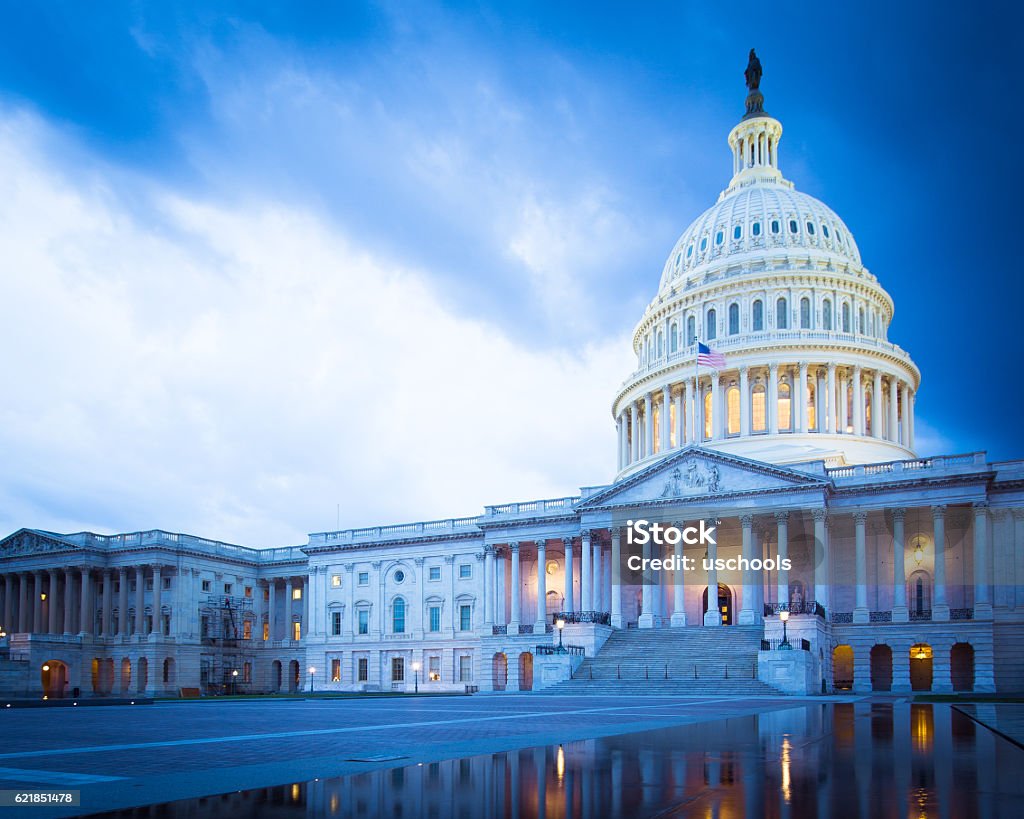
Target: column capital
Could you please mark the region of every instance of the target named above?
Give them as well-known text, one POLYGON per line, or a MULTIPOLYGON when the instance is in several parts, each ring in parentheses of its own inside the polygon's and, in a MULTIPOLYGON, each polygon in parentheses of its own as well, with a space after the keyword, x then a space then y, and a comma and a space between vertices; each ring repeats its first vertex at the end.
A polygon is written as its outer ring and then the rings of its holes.
POLYGON ((778 372, 779 364, 776 362, 771 362, 768 366, 769 371, 771 374, 775 374, 778 372))
POLYGON ((983 500, 972 503, 976 516, 979 512, 983 512, 989 508, 990 504, 988 500, 983 500))
MULTIPOLYGON (((415 557, 413 563, 418 567, 422 567, 425 561, 425 557, 419 556, 421 557, 415 557)), ((320 572, 326 572, 326 566, 318 568, 320 572)), ((493 545, 491 548, 494 549, 493 545)))
POLYGON ((571 549, 573 542, 573 537, 562 537, 563 546, 567 549, 571 549))
POLYGON ((943 519, 945 515, 946 509, 946 505, 941 504, 932 506, 932 513, 933 519, 943 519))
POLYGON ((493 554, 495 547, 493 544, 485 544, 484 549, 484 555, 493 554))
POLYGON ((856 511, 853 513, 853 517, 856 523, 861 524, 865 524, 867 520, 868 516, 868 511, 856 511))
POLYGON ((540 550, 546 549, 547 538, 540 538, 534 541, 537 549, 540 550))
POLYGON ((790 514, 789 511, 776 511, 774 515, 775 520, 780 523, 787 522, 790 514))
POLYGON ((586 539, 590 539, 592 535, 592 530, 588 529, 581 529, 580 534, 581 538, 586 539))
POLYGON ((512 553, 517 555, 520 549, 520 545, 519 542, 512 541, 507 544, 509 549, 512 553))
POLYGON ((474 554, 474 556, 477 562, 481 562, 485 559, 486 553, 487 552, 479 552, 474 554))
POLYGON ((817 508, 812 510, 812 514, 813 518, 816 522, 823 522, 827 520, 827 511, 823 508, 817 508))
POLYGON ((906 508, 899 507, 892 509, 892 516, 894 521, 904 521, 906 513, 906 508))
POLYGON ((754 516, 751 514, 741 515, 740 519, 741 523, 744 528, 751 528, 753 524, 754 516))
POLYGON ((1016 508, 1012 510, 1012 513, 1015 521, 1024 521, 1024 508, 1016 508))

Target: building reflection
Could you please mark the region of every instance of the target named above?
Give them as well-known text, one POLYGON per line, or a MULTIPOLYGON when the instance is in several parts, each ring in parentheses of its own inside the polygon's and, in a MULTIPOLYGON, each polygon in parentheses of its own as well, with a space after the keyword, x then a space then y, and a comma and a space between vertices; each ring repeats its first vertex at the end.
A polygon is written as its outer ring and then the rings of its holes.
POLYGON ((232 816, 394 817, 568 819, 602 819, 606 817, 713 817, 720 819, 774 817, 995 817, 1024 814, 1024 752, 945 705, 863 702, 810 705, 714 722, 410 766, 142 808, 110 815, 175 817, 232 816))

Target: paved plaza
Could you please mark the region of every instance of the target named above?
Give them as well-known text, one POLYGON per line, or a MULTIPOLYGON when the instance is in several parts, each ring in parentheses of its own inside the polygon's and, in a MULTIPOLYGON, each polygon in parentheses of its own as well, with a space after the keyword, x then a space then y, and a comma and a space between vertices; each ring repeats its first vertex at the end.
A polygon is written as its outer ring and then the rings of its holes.
POLYGON ((379 768, 620 734, 792 708, 801 702, 793 698, 736 698, 590 697, 583 699, 537 695, 367 699, 168 702, 132 707, 33 709, 0 711, 0 733, 5 740, 0 757, 0 788, 71 788, 81 790, 81 808, 63 810, 33 809, 32 816, 70 815, 350 774, 379 768), (379 756, 392 759, 360 761, 379 756))

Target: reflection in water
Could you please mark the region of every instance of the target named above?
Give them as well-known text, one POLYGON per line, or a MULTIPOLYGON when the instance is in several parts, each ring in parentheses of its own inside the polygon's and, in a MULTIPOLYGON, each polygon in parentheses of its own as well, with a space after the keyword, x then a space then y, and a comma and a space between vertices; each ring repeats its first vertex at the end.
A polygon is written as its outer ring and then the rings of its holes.
POLYGON ((568 819, 601 819, 605 817, 794 817, 1024 817, 1024 752, 946 705, 865 702, 818 704, 762 714, 627 735, 430 763, 124 811, 111 816, 394 817, 568 819))

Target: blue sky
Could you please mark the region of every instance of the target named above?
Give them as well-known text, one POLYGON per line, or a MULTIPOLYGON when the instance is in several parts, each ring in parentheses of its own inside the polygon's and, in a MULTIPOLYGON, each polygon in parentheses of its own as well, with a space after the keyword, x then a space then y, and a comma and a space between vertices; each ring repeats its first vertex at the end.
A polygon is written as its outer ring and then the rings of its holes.
POLYGON ((743 112, 743 67, 751 45, 763 60, 766 109, 784 123, 781 169, 801 189, 829 203, 855 233, 865 262, 894 298, 898 310, 889 336, 909 351, 924 373, 918 408, 921 449, 931 453, 986 449, 995 460, 1024 456, 1024 434, 1014 417, 1024 389, 1013 373, 1022 349, 1011 306, 1022 303, 1014 203, 1020 177, 1014 8, 991 5, 882 4, 835 9, 651 4, 640 9, 598 4, 260 3, 149 4, 6 4, 0 36, 0 176, 9 192, 0 208, 0 237, 8 262, 0 272, 0 342, 18 353, 0 362, 8 400, 1 411, 0 526, 124 531, 157 526, 259 545, 298 542, 311 530, 347 525, 475 513, 483 503, 566 493, 611 479, 615 449, 609 410, 612 391, 632 367, 627 341, 676 238, 725 186, 731 165, 724 137, 743 112))

